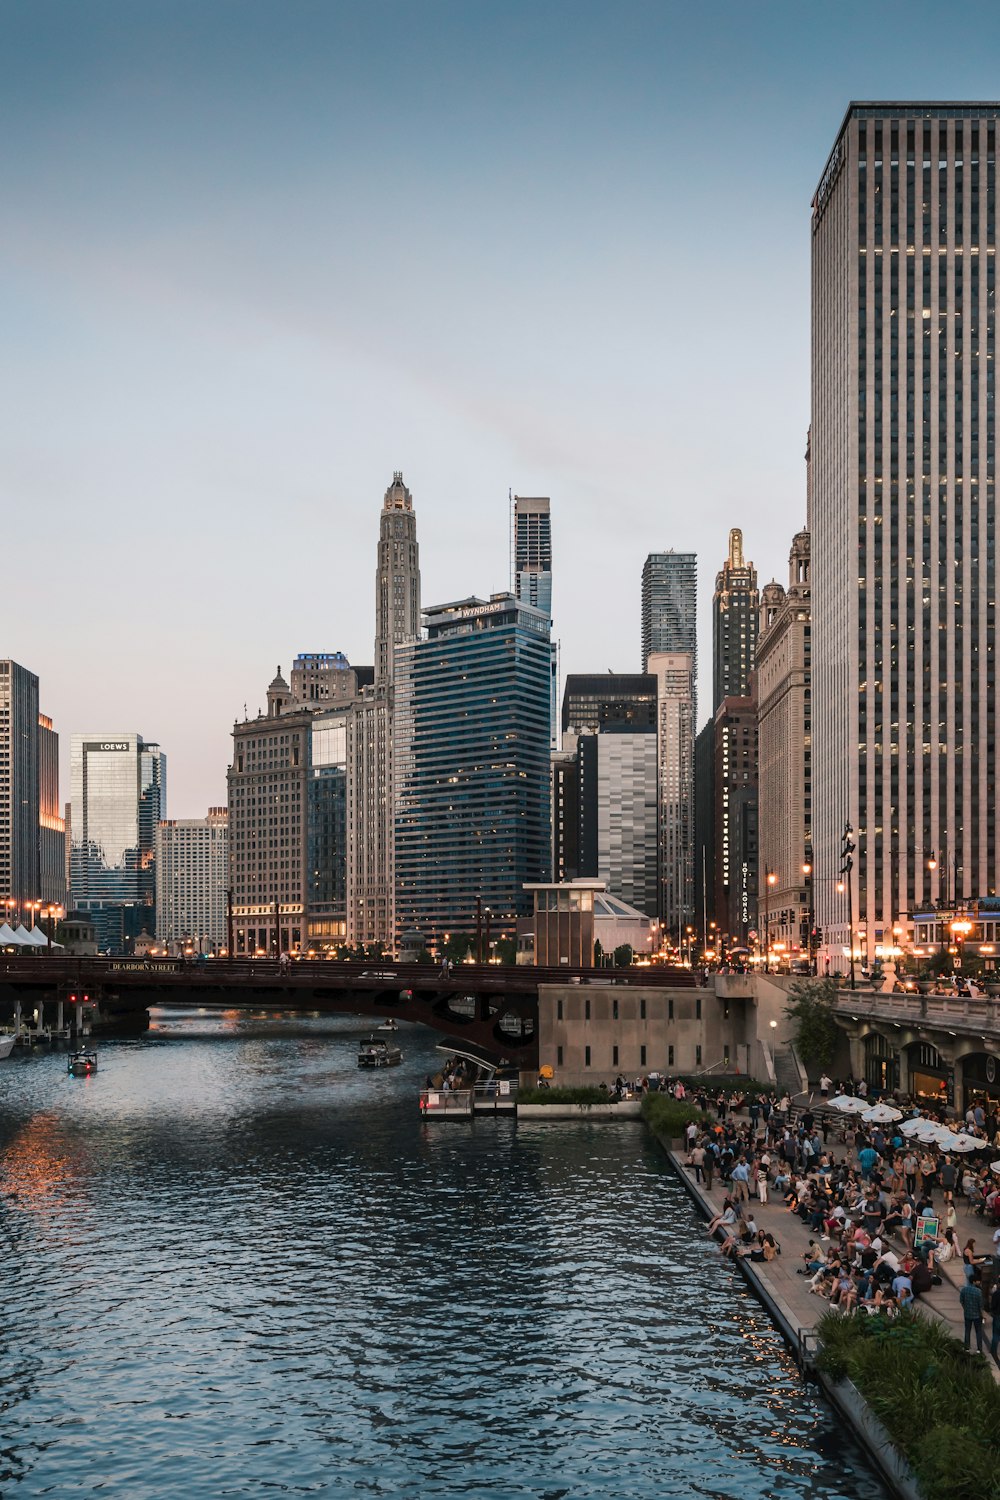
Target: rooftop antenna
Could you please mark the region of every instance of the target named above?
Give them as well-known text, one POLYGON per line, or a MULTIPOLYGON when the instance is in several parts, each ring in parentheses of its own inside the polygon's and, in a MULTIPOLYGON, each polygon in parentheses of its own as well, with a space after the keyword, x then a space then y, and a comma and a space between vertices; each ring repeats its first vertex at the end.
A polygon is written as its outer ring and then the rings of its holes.
POLYGON ((515 567, 515 525, 514 498, 509 487, 508 494, 509 546, 509 593, 516 594, 515 567))

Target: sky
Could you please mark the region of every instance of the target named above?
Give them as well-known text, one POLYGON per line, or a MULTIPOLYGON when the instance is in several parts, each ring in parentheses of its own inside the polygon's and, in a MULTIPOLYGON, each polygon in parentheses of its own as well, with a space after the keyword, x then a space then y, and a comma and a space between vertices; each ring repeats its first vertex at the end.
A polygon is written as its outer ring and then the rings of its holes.
POLYGON ((555 616, 563 672, 640 670, 640 573, 647 553, 672 548, 699 554, 701 704, 710 696, 710 595, 735 524, 761 577, 786 582, 790 539, 805 523, 805 441, 809 418, 809 204, 850 99, 995 98, 1000 10, 972 3, 953 26, 933 4, 652 3, 524 0, 216 0, 3 0, 0 4, 0 513, 6 542, 0 592, 0 651, 34 670, 66 755, 71 733, 138 731, 168 753, 170 817, 198 816, 225 801, 233 719, 264 706, 267 682, 300 651, 343 650, 354 663, 373 661, 375 548, 383 493, 398 469, 415 497, 425 605, 509 586, 509 492, 552 497, 555 616))

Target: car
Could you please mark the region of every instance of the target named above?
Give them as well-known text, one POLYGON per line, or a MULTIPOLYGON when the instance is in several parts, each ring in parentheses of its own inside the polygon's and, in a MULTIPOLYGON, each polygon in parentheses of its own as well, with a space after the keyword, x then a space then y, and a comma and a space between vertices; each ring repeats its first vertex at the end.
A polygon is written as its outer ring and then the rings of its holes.
POLYGON ((381 980, 394 980, 398 978, 397 973, 390 971, 376 971, 366 970, 361 973, 360 977, 381 980))

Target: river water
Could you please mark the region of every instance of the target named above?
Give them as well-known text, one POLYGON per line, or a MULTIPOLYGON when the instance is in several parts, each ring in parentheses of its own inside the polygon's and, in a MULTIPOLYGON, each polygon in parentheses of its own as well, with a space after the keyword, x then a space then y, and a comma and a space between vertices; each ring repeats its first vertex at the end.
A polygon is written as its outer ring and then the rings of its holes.
POLYGON ((63 1053, 0 1062, 0 1287, 0 1496, 111 1494, 117 1497, 394 1496, 554 1500, 600 1496, 820 1497, 882 1500, 886 1493, 811 1387, 804 1385, 763 1311, 706 1239, 684 1193, 639 1124, 421 1122, 416 1090, 438 1059, 430 1032, 402 1027, 403 1066, 371 1074, 355 1067, 362 1020, 161 1011, 144 1039, 102 1043, 96 1077, 69 1079, 63 1053))

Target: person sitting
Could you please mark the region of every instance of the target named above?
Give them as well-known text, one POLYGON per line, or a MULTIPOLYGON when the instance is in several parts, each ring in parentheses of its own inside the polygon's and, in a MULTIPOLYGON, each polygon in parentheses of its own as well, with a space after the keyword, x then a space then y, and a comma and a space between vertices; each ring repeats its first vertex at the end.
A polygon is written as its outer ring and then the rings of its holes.
POLYGON ((738 1215, 732 1200, 727 1197, 724 1201, 722 1211, 710 1220, 706 1232, 711 1236, 721 1227, 728 1229, 736 1222, 738 1215))

